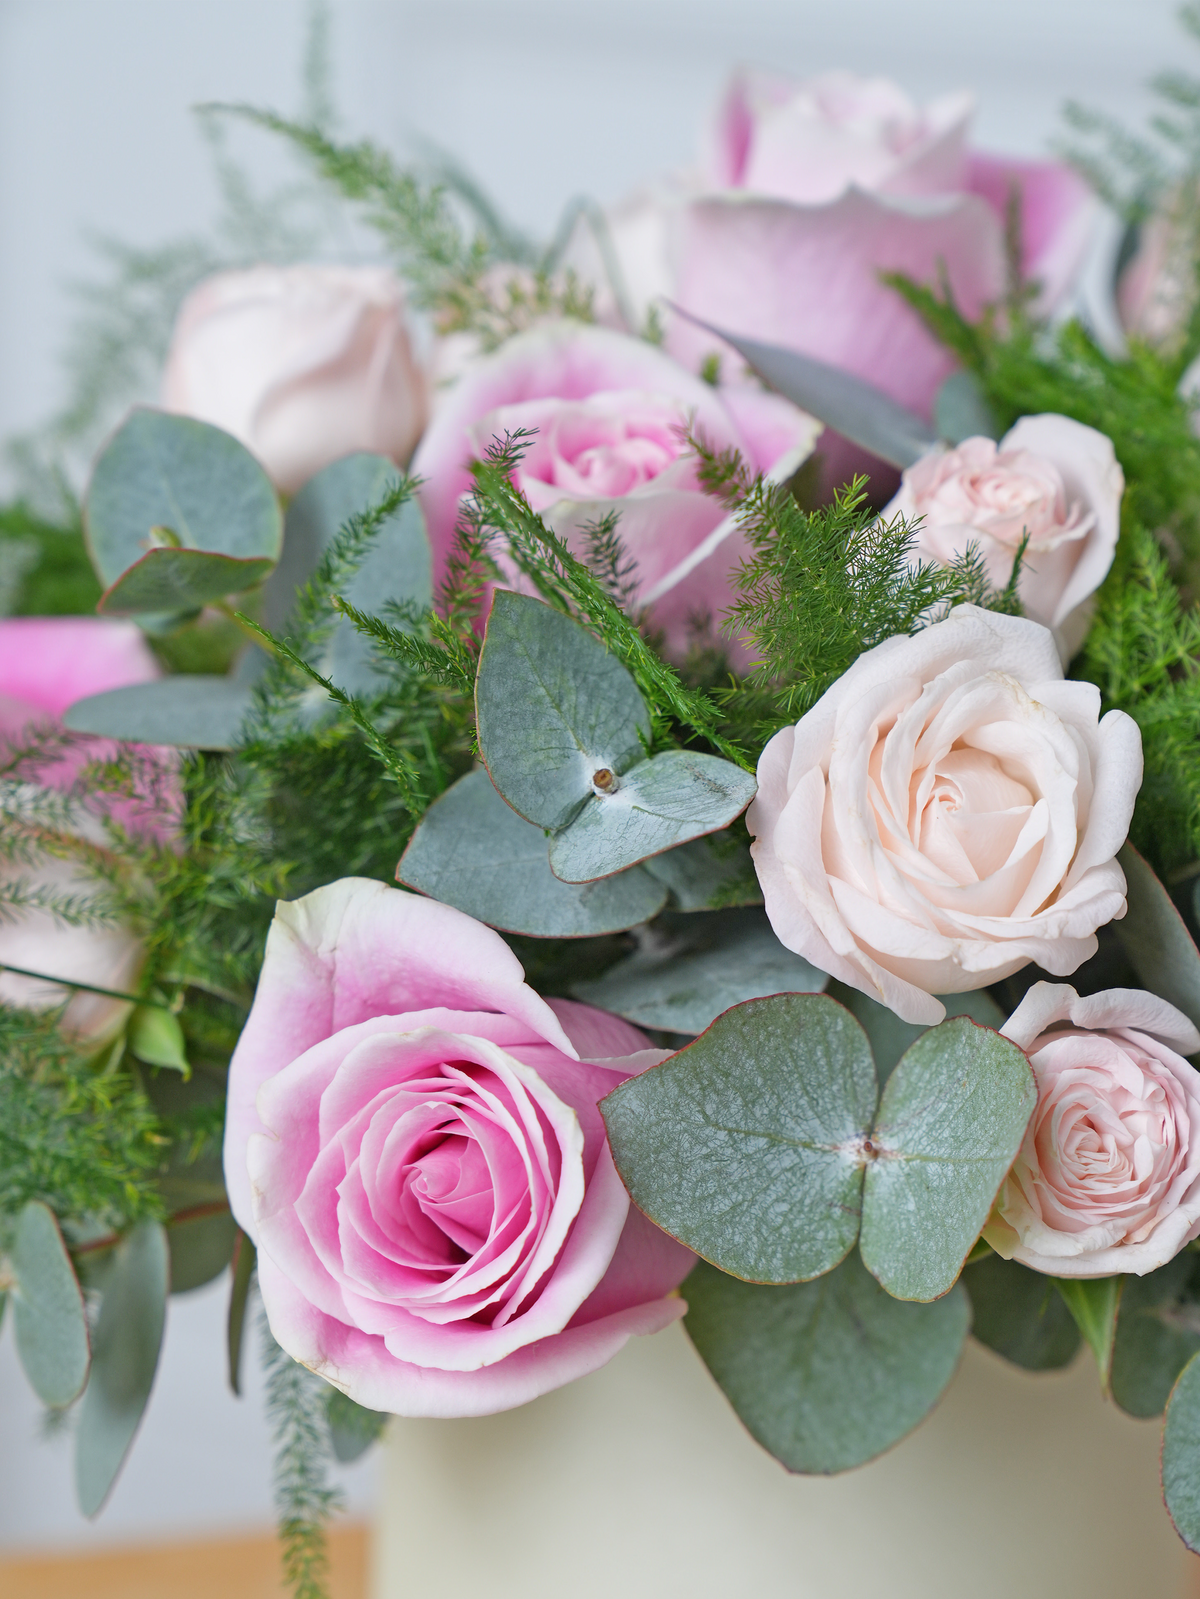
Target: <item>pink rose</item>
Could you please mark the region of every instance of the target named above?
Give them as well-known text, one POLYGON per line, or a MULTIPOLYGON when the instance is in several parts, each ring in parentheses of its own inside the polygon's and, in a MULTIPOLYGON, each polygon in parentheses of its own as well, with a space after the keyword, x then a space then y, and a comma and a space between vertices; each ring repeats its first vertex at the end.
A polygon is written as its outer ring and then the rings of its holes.
POLYGON ((234 1214, 257 1244, 260 1286, 273 1334, 288 1352, 368 1408, 410 1415, 462 1416, 510 1408, 601 1366, 634 1334, 659 1331, 687 1308, 674 1293, 695 1257, 632 1210, 609 1153, 596 1101, 622 1080, 665 1057, 625 1022, 577 1003, 542 1001, 524 982, 521 967, 499 935, 448 907, 372 881, 347 878, 278 908, 254 1005, 230 1066, 225 1177, 234 1214))
POLYGON ((720 503, 702 491, 682 431, 691 423, 717 448, 736 447, 752 467, 777 479, 790 475, 809 452, 820 427, 789 403, 751 387, 711 388, 649 343, 607 330, 562 321, 521 334, 470 368, 441 401, 413 461, 439 578, 451 551, 461 498, 471 485, 467 462, 482 455, 494 438, 524 427, 538 432, 518 471, 518 483, 550 525, 583 554, 582 528, 612 511, 618 514, 617 534, 636 567, 636 605, 648 607, 672 654, 685 654, 693 621, 709 616, 716 622, 729 603, 733 570, 746 553, 744 534, 720 503))
POLYGON ((919 558, 947 565, 973 542, 981 549, 991 583, 1001 588, 1010 578, 1014 555, 1026 531, 1029 539, 1018 590, 1026 614, 1050 628, 1064 628, 1074 648, 1082 639, 1085 618, 1079 609, 1105 578, 1116 550, 1124 478, 1108 436, 1059 414, 1023 417, 998 444, 988 438, 969 438, 952 450, 940 446, 904 471, 899 492, 883 512, 883 518, 921 519, 915 552, 919 558))
POLYGON ((395 277, 384 269, 314 265, 262 267, 222 273, 205 280, 186 298, 176 321, 162 384, 163 408, 215 424, 239 439, 256 455, 276 486, 289 495, 324 466, 354 451, 374 451, 406 463, 424 425, 427 407, 426 380, 414 358, 406 326, 403 290, 395 277))
POLYGON ((1091 683, 1065 681, 1052 635, 1036 623, 961 605, 946 619, 911 637, 898 635, 862 655, 805 716, 770 739, 758 763, 759 792, 746 815, 766 910, 780 942, 830 974, 881 1001, 907 1022, 934 1024, 945 1014, 935 994, 976 989, 1035 961, 1055 975, 1068 974, 1097 949, 1096 928, 1125 913, 1125 878, 1114 856, 1125 839, 1142 775, 1141 737, 1133 719, 1116 710, 1099 719, 1100 693, 1091 683))
MULTIPOLYGON (((16 748, 41 726, 53 727, 66 707, 81 697, 158 677, 158 666, 139 628, 133 623, 88 617, 0 618, 0 760, 7 744, 16 748)), ((136 980, 142 957, 142 944, 128 929, 117 926, 68 925, 45 910, 24 906, 0 913, 0 962, 99 987, 127 991, 136 980)), ((129 1006, 98 994, 68 989, 0 969, 0 1003, 43 1010, 65 1003, 63 1029, 79 1037, 98 1039, 120 1027, 129 1006)), ((31 865, 25 853, 0 860, 0 889, 40 889, 54 897, 95 897, 100 886, 77 862, 42 851, 31 865)), ((62 790, 71 788, 87 761, 109 755, 113 747, 98 741, 78 740, 51 763, 37 767, 37 784, 62 790)), ((106 837, 96 818, 79 807, 72 815, 73 830, 101 845, 106 837)), ((144 808, 132 802, 111 807, 119 820, 132 827, 144 821, 144 808)))
MULTIPOLYGON (((610 287, 602 252, 583 225, 572 244, 571 265, 598 289, 597 308, 607 320, 629 315, 639 327, 652 304, 667 300, 732 333, 792 348, 861 376, 913 411, 929 416, 936 389, 956 363, 879 273, 896 270, 924 283, 935 283, 944 269, 959 307, 970 318, 1004 293, 1004 222, 1011 182, 1021 186, 1025 272, 1044 283, 1039 305, 1046 310, 1061 299, 1079 267, 1095 221, 1095 203, 1077 175, 1057 163, 1012 162, 966 150, 970 97, 952 94, 922 110, 888 82, 835 72, 800 84, 770 73, 736 73, 716 117, 702 170, 678 175, 614 208, 607 219, 625 293, 610 287)), ((714 353, 734 368, 738 358, 705 331, 666 312, 667 349, 693 369, 714 353)), ((829 434, 822 443, 834 483, 864 462, 862 453, 829 434)))
POLYGON ((1080 998, 1070 986, 1038 982, 1000 1031, 1028 1053, 1038 1086, 1038 1102, 1019 1153, 984 1234, 999 1254, 1060 1278, 1131 1274, 1143 1275, 1169 1262, 1200 1230, 1200 1075, 1181 1055, 1200 1050, 1200 1032, 1174 1007, 1148 992, 1115 989, 1080 998))

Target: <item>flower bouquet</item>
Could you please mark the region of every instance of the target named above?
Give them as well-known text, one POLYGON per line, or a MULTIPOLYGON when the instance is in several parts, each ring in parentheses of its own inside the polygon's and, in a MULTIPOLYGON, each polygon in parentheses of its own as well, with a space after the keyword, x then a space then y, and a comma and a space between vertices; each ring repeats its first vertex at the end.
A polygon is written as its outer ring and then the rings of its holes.
MULTIPOLYGON (((0 1046, 0 1270, 24 1373, 51 1411, 72 1411, 79 1505, 101 1510, 151 1397, 169 1297, 229 1273, 228 1378, 237 1391, 253 1303, 261 1302, 288 1577, 298 1595, 320 1593, 323 1460, 361 1455, 392 1415, 461 1418, 523 1405, 679 1319, 740 1422, 788 1471, 840 1473, 899 1443, 949 1385, 968 1335, 1031 1372, 1066 1366, 1086 1344, 1110 1401, 1136 1417, 1164 1414, 1163 1489, 1183 1541, 1200 1548, 1200 1071, 1200 863, 1200 450, 1190 378, 1200 347, 1198 172, 1078 112, 1091 162, 1014 162, 971 149, 965 96, 917 107, 892 84, 834 73, 802 84, 748 71, 734 76, 700 162, 608 212, 574 206, 550 247, 525 246, 479 198, 335 136, 324 122, 223 107, 286 138, 384 241, 389 264, 247 263, 184 286, 155 403, 123 414, 98 450, 73 520, 16 503, 2 514, 0 1046), (1080 301, 1077 283, 1100 190, 1129 222, 1109 305, 1080 301)), ((1198 89, 1170 80, 1181 148, 1198 89)))

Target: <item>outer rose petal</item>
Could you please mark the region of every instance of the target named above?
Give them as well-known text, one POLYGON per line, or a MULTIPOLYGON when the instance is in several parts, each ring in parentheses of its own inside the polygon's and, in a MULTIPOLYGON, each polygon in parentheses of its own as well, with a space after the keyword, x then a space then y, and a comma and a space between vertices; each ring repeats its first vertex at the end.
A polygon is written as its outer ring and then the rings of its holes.
POLYGON ((987 201, 1003 222, 1014 185, 1020 190, 1022 267, 1024 276, 1041 284, 1034 310, 1044 313, 1054 308, 1073 281, 1085 255, 1100 213, 1098 201, 1084 180, 1071 168, 1058 162, 1020 161, 975 151, 969 154, 966 187, 987 201))
POLYGON ((96 617, 61 616, 0 618, 0 696, 22 701, 56 719, 78 699, 114 688, 158 679, 161 671, 141 629, 135 623, 96 617))
POLYGON ((254 1107, 258 1089, 281 1068, 334 1032, 369 1018, 440 1006, 463 1010, 499 1010, 527 1022, 532 1032, 573 1057, 575 1052, 554 1013, 525 983, 522 966, 498 934, 448 906, 372 880, 348 878, 319 889, 295 902, 279 902, 271 929, 255 1004, 231 1060, 224 1154, 226 1181, 234 1214, 244 1229, 253 1224, 245 1152, 250 1135, 267 1131, 254 1107))
POLYGON ((1064 1022, 1084 1030, 1097 1031, 1128 1027, 1160 1039, 1181 1055, 1190 1055, 1200 1050, 1200 1032, 1183 1013, 1159 997, 1143 990, 1115 989, 1080 997, 1069 984, 1034 983, 999 1032, 1025 1050, 1043 1033, 1064 1022))

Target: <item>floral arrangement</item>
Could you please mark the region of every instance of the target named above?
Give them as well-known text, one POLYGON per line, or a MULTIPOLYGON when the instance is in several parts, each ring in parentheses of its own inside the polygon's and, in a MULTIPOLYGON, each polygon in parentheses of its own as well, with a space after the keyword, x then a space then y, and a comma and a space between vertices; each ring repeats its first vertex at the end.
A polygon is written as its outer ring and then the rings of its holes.
POLYGON ((79 1505, 101 1510, 150 1400, 168 1298, 229 1273, 229 1379, 237 1391, 251 1303, 261 1300, 287 1577, 298 1596, 321 1594, 326 1459, 360 1455, 391 1415, 457 1417, 522 1405, 679 1319, 740 1421, 789 1471, 842 1472, 897 1444, 937 1403, 969 1335, 1029 1371, 1062 1367, 1088 1346, 1105 1395, 1133 1416, 1164 1415, 1163 1488, 1181 1538, 1200 1549, 1195 1446, 1200 1417, 1200 958, 1194 890, 1200 882, 1200 450, 1190 376, 1200 349, 1197 86, 1169 78, 1174 157, 1076 111, 1088 147, 1075 163, 1010 161, 971 148, 967 96, 916 106, 894 84, 836 73, 805 82, 735 74, 699 162, 608 211, 576 206, 549 248, 527 246, 473 193, 338 137, 327 121, 224 108, 284 136, 387 246, 387 265, 263 260, 196 273, 177 309, 155 400, 113 420, 74 511, 68 487, 56 518, 26 497, 1 514, 0 1275, 24 1372, 47 1408, 72 1412, 79 1505), (1113 288, 1120 338, 1076 297, 1099 192, 1129 220, 1113 288))

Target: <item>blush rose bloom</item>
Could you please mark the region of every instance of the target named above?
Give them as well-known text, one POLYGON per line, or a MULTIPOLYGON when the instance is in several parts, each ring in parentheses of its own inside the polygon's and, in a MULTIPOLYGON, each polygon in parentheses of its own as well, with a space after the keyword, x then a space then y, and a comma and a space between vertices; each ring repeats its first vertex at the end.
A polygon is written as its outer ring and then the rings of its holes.
POLYGON ((1096 928, 1125 914, 1125 877, 1114 856, 1126 837, 1143 770, 1140 733, 1132 719, 1116 710, 1100 719, 1100 691, 1090 683, 1065 681, 1052 635, 1038 624, 961 604, 948 618, 913 636, 896 636, 862 655, 802 719, 773 736, 758 762, 759 791, 746 816, 767 913, 780 942, 830 974, 885 1004, 908 1023, 935 1024, 946 1014, 934 995, 984 987, 1034 960, 1056 976, 1072 972, 1097 949, 1096 928))
POLYGON ((615 511, 618 535, 636 566, 636 605, 647 607, 671 654, 685 654, 693 622, 707 617, 716 622, 730 603, 733 570, 746 553, 744 534, 719 501, 702 491, 682 430, 692 424, 716 449, 737 448, 752 469, 778 480, 789 476, 810 452, 820 426, 790 403, 751 387, 712 388, 645 341, 569 321, 541 326, 513 339, 469 368, 440 402, 412 464, 440 578, 453 545, 461 498, 471 485, 468 462, 483 455, 493 439, 523 427, 537 431, 518 472, 519 485, 549 524, 582 553, 581 528, 615 511))
POLYGON ((257 1244, 259 1281, 272 1332, 284 1349, 366 1407, 405 1415, 466 1416, 514 1407, 603 1365, 632 1335, 656 1332, 685 1313, 675 1292, 695 1258, 631 1207, 609 1152, 597 1101, 620 1082, 664 1058, 630 1024, 581 1004, 543 1001, 525 984, 519 963, 498 934, 447 906, 365 879, 345 879, 277 908, 255 1002, 230 1066, 225 1171, 233 1214, 257 1244))
POLYGON ((258 459, 279 490, 291 494, 323 467, 352 452, 375 451, 405 464, 422 432, 427 412, 427 381, 413 354, 406 325, 404 295, 399 281, 385 269, 317 265, 265 266, 222 273, 203 281, 185 300, 175 325, 162 382, 163 409, 212 423, 238 438, 258 459))
MULTIPOLYGON (((67 707, 80 697, 159 677, 159 668, 142 632, 134 623, 87 617, 0 618, 0 759, 42 727, 53 728, 67 707)), ((37 908, 0 909, 0 962, 99 987, 128 991, 142 962, 142 943, 128 929, 116 926, 71 926, 37 908)), ((66 1003, 61 1026, 73 1036, 98 1040, 118 1029, 130 1008, 123 1002, 0 970, 0 1003, 38 1010, 66 1003)), ((44 852, 31 864, 25 856, 0 860, 0 887, 42 888, 55 896, 96 896, 99 886, 79 863, 44 852)), ((36 771, 37 785, 69 790, 87 761, 107 754, 111 746, 81 739, 36 771)), ((101 846, 107 837, 96 818, 80 808, 73 818, 73 829, 101 846)), ((113 807, 116 817, 131 828, 149 824, 136 802, 113 807)))
POLYGON ((1037 1083, 1039 1099, 1019 1153, 983 1235, 996 1251, 1033 1269, 1061 1277, 1096 1277, 1127 1273, 1143 1275, 1169 1262, 1200 1230, 1200 1074, 1182 1056, 1200 1050, 1200 1033, 1180 1011, 1148 992, 1116 989, 1080 998, 1071 986, 1038 982, 1000 1031, 1028 1053, 1037 1083))
POLYGON ((944 566, 976 543, 992 583, 1001 588, 1010 578, 1015 554, 1024 533, 1030 534, 1018 587, 1025 614, 1048 627, 1062 630, 1070 653, 1080 644, 1087 623, 1083 606, 1107 575, 1116 550, 1124 479, 1109 437, 1068 417, 1049 414, 1022 418, 999 443, 984 437, 969 438, 952 449, 939 446, 903 472, 899 491, 882 514, 885 521, 898 516, 920 522, 914 554, 944 566))
MULTIPOLYGON (((957 93, 920 109, 894 83, 835 72, 800 83, 769 72, 736 72, 714 119, 700 168, 671 176, 614 208, 606 220, 622 280, 616 293, 590 225, 582 221, 572 242, 571 265, 595 288, 601 316, 640 328, 652 304, 663 310, 667 349, 693 370, 714 353, 735 369, 740 359, 702 329, 663 308, 664 300, 732 332, 802 352, 861 376, 927 418, 937 389, 956 363, 880 274, 891 270, 933 284, 944 269, 959 306, 970 319, 1003 294, 1005 281, 1004 221, 1011 185, 1020 186, 1024 271, 1044 285, 1038 309, 1049 309, 1063 299, 1081 264, 1097 215, 1095 199, 1074 172, 1055 162, 1014 162, 967 149, 971 97, 957 93)), ((834 483, 863 463, 863 453, 828 434, 821 446, 834 483)))

